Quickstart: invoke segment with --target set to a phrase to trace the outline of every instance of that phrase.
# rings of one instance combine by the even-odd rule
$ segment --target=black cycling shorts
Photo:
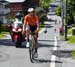
[[[34,26],[30,25],[29,26],[29,27],[31,31],[31,32],[35,32],[36,28],[37,30],[37,25]]]

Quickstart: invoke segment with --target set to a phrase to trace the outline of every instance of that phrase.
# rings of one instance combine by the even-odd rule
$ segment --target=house
[[[39,0],[0,0],[0,19],[4,21],[3,22],[7,23],[5,22],[7,22],[5,18],[6,18],[7,14],[10,19],[15,18],[15,14],[19,11],[20,12],[24,15],[28,14],[27,13],[27,9],[31,7],[37,8],[35,7],[39,6]]]
[[[7,1],[11,4],[9,4],[10,12],[10,16],[11,18],[15,18],[15,15],[18,11],[25,15],[27,14],[27,9],[30,7],[37,7],[39,4],[39,0],[16,0],[18,1],[14,0],[13,1],[9,0],[5,0]]]
[[[10,12],[10,8],[9,10],[8,5],[9,3],[5,1],[1,0],[0,1],[0,21],[4,22],[2,23],[7,23],[7,19],[6,17]]]
[[[22,12],[22,3],[26,0],[5,0],[10,3],[9,5],[10,11],[10,15],[9,15],[11,19],[14,19],[15,18],[15,14],[18,12]]]
[[[20,12],[22,12],[22,3],[11,3],[9,4],[10,12],[10,18],[15,18],[15,14],[19,11]]]

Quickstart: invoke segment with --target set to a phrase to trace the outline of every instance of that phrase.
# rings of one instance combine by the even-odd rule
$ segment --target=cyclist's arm
[[[38,16],[36,16],[36,20],[37,26],[37,31],[39,31],[39,20]]]
[[[25,31],[25,29],[26,25],[24,23],[23,25],[23,31]]]
[[[39,31],[39,21],[35,22],[37,23],[37,31]]]
[[[23,31],[25,31],[27,23],[27,17],[25,17],[24,20],[23,27]]]

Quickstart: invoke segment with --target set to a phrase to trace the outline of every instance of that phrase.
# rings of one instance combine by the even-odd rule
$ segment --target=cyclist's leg
[[[38,42],[37,41],[37,37],[38,33],[35,33],[34,38],[35,41],[34,48],[37,53]],[[30,28],[31,32],[35,32],[35,31],[37,28],[37,26],[31,26],[30,24]]]
[[[37,52],[38,44],[38,35],[37,37],[38,33],[35,33],[34,38],[35,42],[34,46],[35,50],[35,52]]]
[[[38,33],[37,31],[34,35],[35,45],[34,43],[35,52],[37,52],[38,44]],[[36,27],[35,26],[34,31],[36,31]]]
[[[29,40],[30,30],[28,29],[26,30],[26,34],[27,42],[26,47],[29,47]]]
[[[34,44],[34,48],[35,52],[34,53],[34,57],[37,58],[38,56],[37,50],[38,46],[37,35],[39,33],[35,33],[34,36],[34,40],[35,40]],[[30,28],[31,32],[35,32],[37,28],[37,26],[30,26]]]
[[[34,45],[35,51],[34,57],[37,58],[38,56],[38,50],[37,52],[38,48],[38,41],[37,37],[38,39],[37,34],[39,33],[35,33],[34,37],[35,43]]]
[[[29,42],[29,41],[30,29],[26,29],[26,34],[27,42]]]
[[[29,41],[30,29],[28,26],[26,29],[26,34],[27,42],[29,42]]]

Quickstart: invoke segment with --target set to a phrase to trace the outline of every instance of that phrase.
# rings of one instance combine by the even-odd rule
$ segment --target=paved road
[[[34,63],[32,63],[30,62],[28,48],[22,47],[24,48],[15,48],[14,44],[11,40],[9,34],[7,38],[1,39],[0,40],[0,67],[65,67],[65,64],[62,63],[64,62],[65,63],[63,59],[62,57],[64,57],[62,52],[64,51],[60,51],[60,49],[59,48],[61,43],[62,43],[59,37],[59,33],[58,30],[59,24],[55,24],[54,22],[45,22],[48,32],[45,34],[41,31],[39,34],[38,43],[39,41],[38,55],[39,55],[37,59],[36,59]],[[55,34],[55,30],[56,28],[56,32]]]
[[[25,67],[25,66],[29,67],[33,66],[31,67],[39,67],[37,66],[42,67],[50,67],[51,58],[51,54],[52,54],[51,50],[53,50],[54,44],[54,26],[53,28],[54,24],[55,23],[51,23],[51,25],[49,22],[45,24],[47,24],[47,26],[46,26],[48,31],[47,34],[42,33],[44,32],[39,33],[39,37],[38,40],[39,44],[38,53],[39,56],[34,63],[32,63],[30,62],[28,48],[16,48],[14,47],[14,43],[12,43],[10,38],[6,39],[4,39],[0,40],[0,45],[1,43],[0,48],[0,66],[3,67]]]

